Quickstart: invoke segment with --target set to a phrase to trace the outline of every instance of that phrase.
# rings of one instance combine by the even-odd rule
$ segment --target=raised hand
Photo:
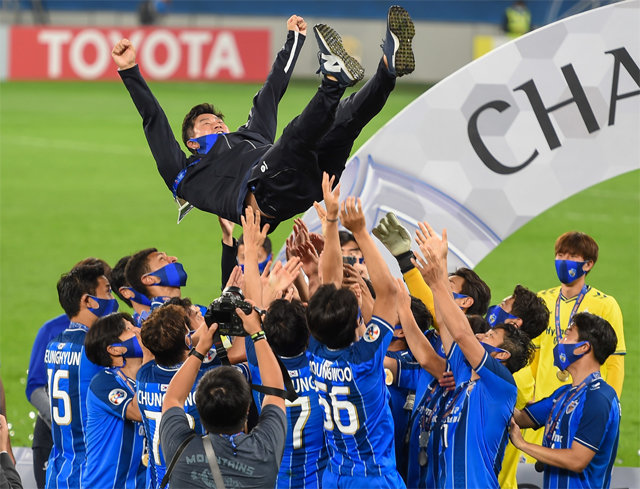
[[[292,15],[287,21],[287,29],[293,31],[300,32],[301,34],[306,36],[307,24],[303,18],[303,17],[296,15]]]
[[[136,65],[136,52],[131,41],[125,38],[117,42],[112,49],[111,55],[119,70],[123,70],[128,69]]]
[[[416,241],[421,248],[428,246],[434,254],[435,253],[439,258],[446,260],[448,252],[448,242],[446,229],[443,229],[442,238],[440,238],[430,225],[426,222],[419,222],[419,228],[416,232]]]
[[[400,223],[394,213],[390,212],[382,218],[378,224],[372,231],[373,235],[380,240],[393,256],[397,256],[410,251],[411,239],[409,232]]]
[[[360,231],[366,231],[366,222],[360,198],[349,197],[344,201],[342,202],[340,212],[340,220],[343,226],[354,234]]]

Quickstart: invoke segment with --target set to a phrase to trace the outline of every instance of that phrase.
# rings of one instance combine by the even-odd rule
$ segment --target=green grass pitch
[[[217,217],[194,210],[179,226],[175,224],[177,212],[170,193],[157,173],[141,129],[140,119],[124,87],[118,82],[7,82],[0,84],[0,372],[6,393],[14,446],[30,445],[34,414],[24,395],[29,354],[33,340],[42,323],[61,312],[55,289],[56,280],[76,262],[88,256],[98,256],[113,264],[122,256],[152,245],[179,257],[189,272],[189,283],[184,294],[205,305],[220,291],[219,253],[221,248]],[[624,314],[627,349],[625,386],[622,398],[623,417],[618,462],[630,466],[640,466],[640,414],[638,408],[638,321],[640,225],[639,170],[597,185],[563,202],[530,222],[498,247],[476,268],[491,286],[494,303],[507,295],[516,281],[536,290],[557,284],[553,263],[553,242],[564,230],[579,229],[594,235],[601,247],[600,258],[588,282],[617,298]],[[197,102],[210,101],[219,106],[231,128],[244,124],[257,84],[153,83],[152,87],[177,132],[185,111]],[[382,113],[363,131],[355,146],[361,145],[382,125],[425,90],[425,86],[400,84]],[[317,82],[293,81],[281,104],[279,118],[284,123],[296,116],[311,96]],[[271,236],[276,250],[281,246],[290,227],[285,223]]]

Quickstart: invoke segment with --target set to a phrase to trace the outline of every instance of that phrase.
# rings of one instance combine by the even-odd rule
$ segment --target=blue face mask
[[[195,142],[199,144],[199,147],[196,152],[203,155],[208,153],[212,148],[217,140],[220,134],[209,134],[201,137],[189,139],[189,141]]]
[[[486,315],[486,319],[492,329],[496,324],[502,324],[508,319],[518,319],[518,317],[507,312],[498,305],[493,306],[489,307]]]
[[[262,274],[268,263],[272,258],[272,253],[269,253],[265,260],[262,260],[264,261],[258,263],[259,273]],[[240,264],[239,266],[240,266],[244,274],[244,264]]]
[[[133,337],[122,342],[111,345],[117,347],[125,347],[126,351],[121,356],[124,358],[143,358],[143,352],[140,344],[136,336]]]
[[[507,351],[501,348],[496,347],[492,345],[490,345],[484,342],[480,342],[489,355],[491,355],[491,353],[508,353]]]
[[[555,264],[557,275],[560,281],[564,284],[568,284],[573,282],[587,273],[583,270],[583,266],[587,263],[586,261],[560,260],[556,259]]]
[[[144,295],[139,292],[131,287],[126,287],[124,288],[130,291],[134,294],[134,297],[129,300],[131,301],[144,306],[151,306],[151,300]]]
[[[178,262],[168,264],[161,268],[153,272],[146,274],[160,278],[160,282],[151,285],[157,286],[182,287],[186,285],[187,281],[187,274],[184,269],[182,264]]]
[[[117,311],[119,306],[116,299],[103,299],[90,295],[88,296],[98,303],[98,307],[94,308],[88,307],[88,308],[94,315],[98,317],[102,317]]]
[[[554,364],[555,366],[564,371],[570,365],[579,359],[587,353],[577,354],[573,353],[575,349],[588,343],[587,340],[573,344],[569,344],[559,343],[553,348]]]

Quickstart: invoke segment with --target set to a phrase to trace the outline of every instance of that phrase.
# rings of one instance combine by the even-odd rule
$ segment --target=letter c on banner
[[[471,116],[468,122],[467,129],[469,140],[474,150],[483,163],[491,170],[499,174],[506,175],[514,173],[524,168],[532,162],[538,155],[537,148],[525,162],[515,167],[505,166],[493,156],[482,140],[478,130],[478,119],[480,114],[488,109],[493,109],[501,113],[511,106],[508,102],[501,100],[495,100],[485,104],[476,110]]]

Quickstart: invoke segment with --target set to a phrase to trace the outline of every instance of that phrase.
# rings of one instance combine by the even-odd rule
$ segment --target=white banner
[[[439,231],[447,227],[450,247],[450,267],[466,266],[471,268],[514,231],[551,206],[592,185],[640,167],[640,0],[631,0],[596,9],[541,28],[504,45],[459,70],[419,97],[374,135],[351,159],[342,178],[342,195],[361,196],[370,228],[387,212],[392,210],[413,233],[418,221],[427,220]],[[320,228],[313,208],[303,218],[313,230]],[[415,46],[417,64],[427,46]]]

